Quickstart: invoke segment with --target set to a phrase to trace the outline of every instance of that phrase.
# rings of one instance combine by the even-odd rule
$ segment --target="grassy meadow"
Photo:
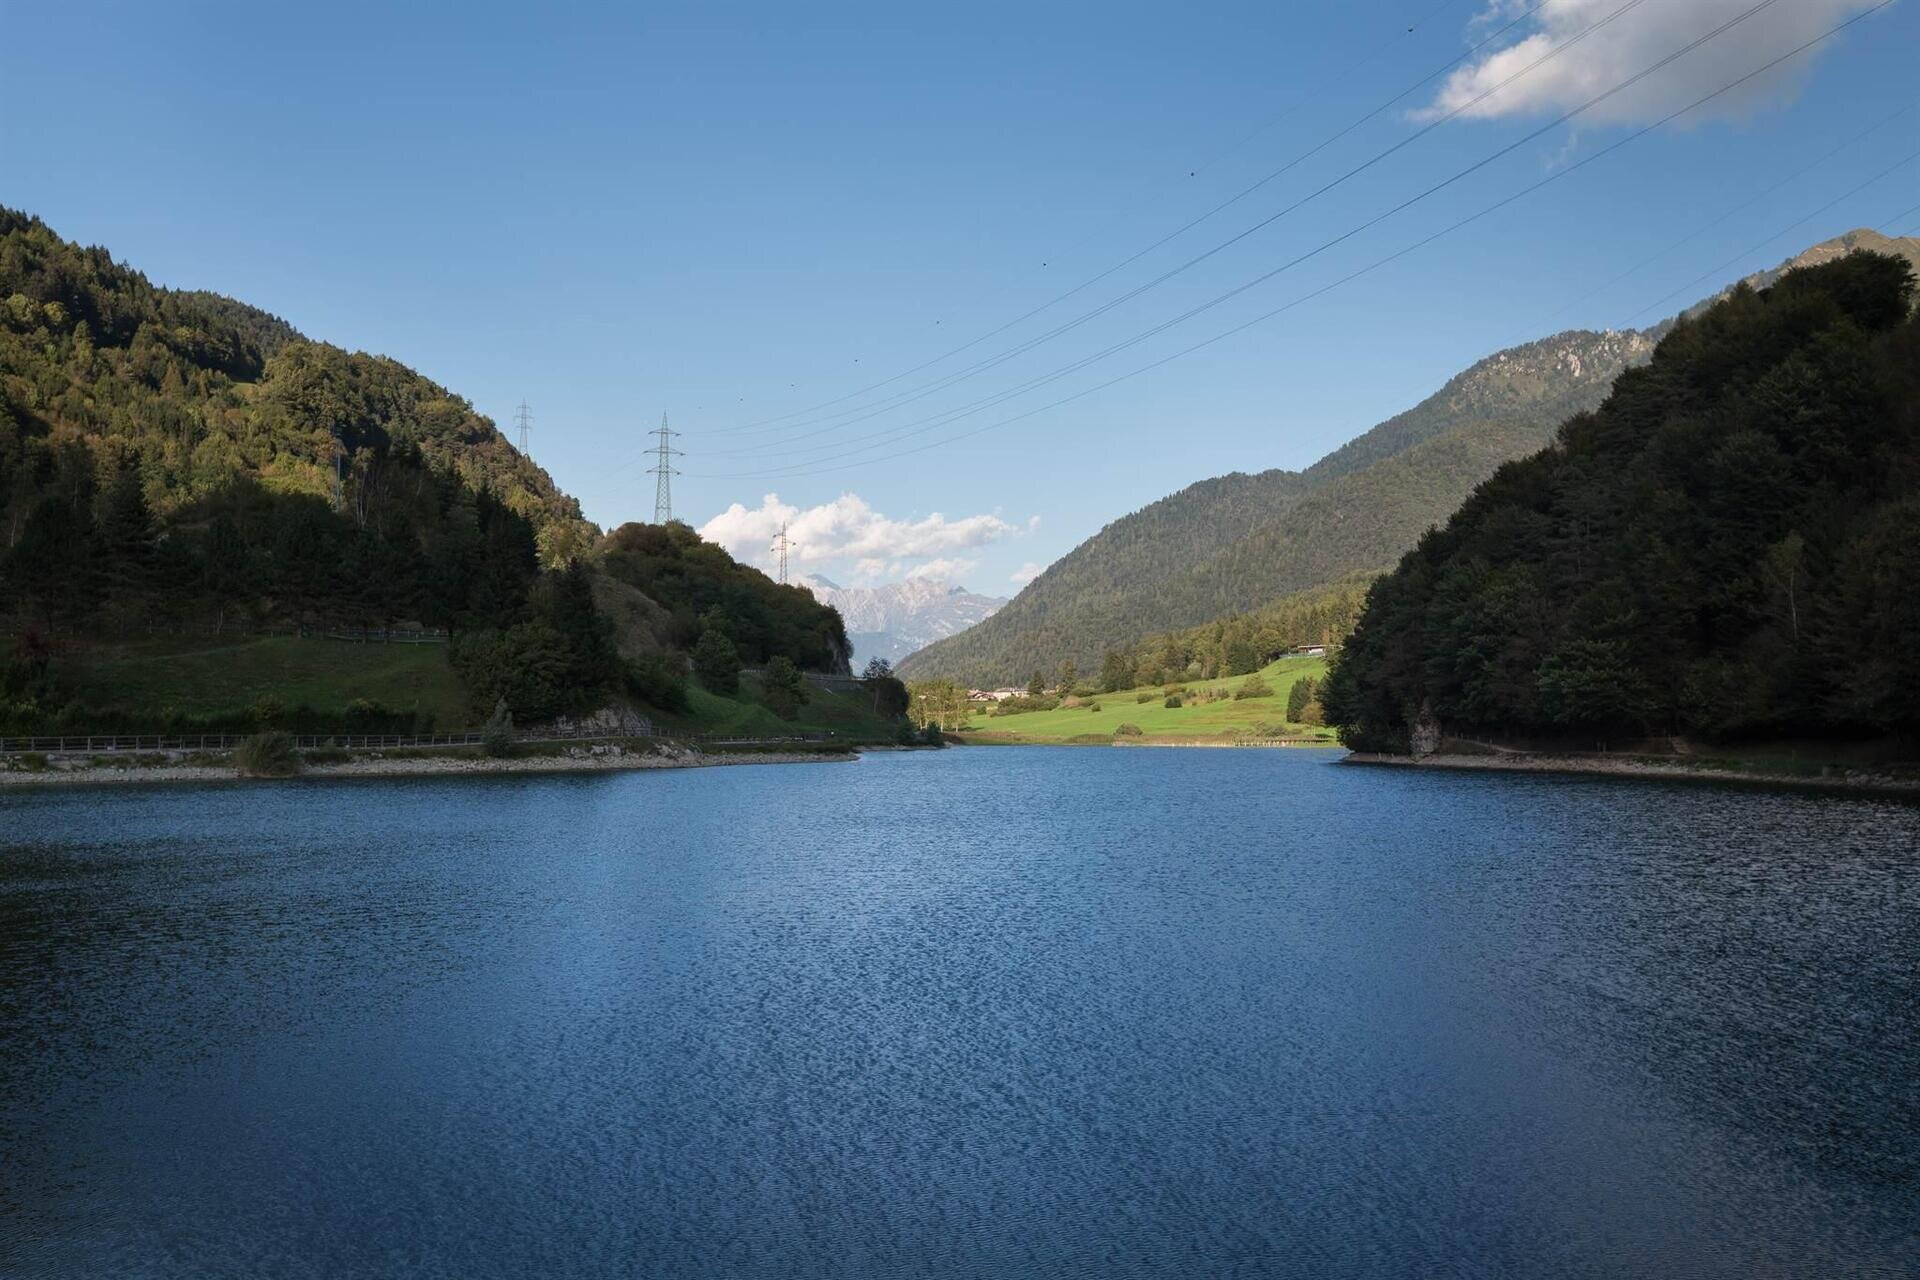
[[[1268,697],[1195,703],[1191,696],[1205,691],[1222,691],[1230,695],[1249,678],[1242,676],[1181,682],[1187,691],[1182,707],[1167,708],[1163,686],[1155,686],[1099,695],[1087,700],[1098,708],[1084,706],[997,716],[976,713],[961,736],[969,742],[1055,743],[1115,741],[1115,731],[1124,723],[1138,726],[1143,734],[1117,740],[1136,743],[1220,742],[1277,731],[1276,736],[1324,738],[1329,744],[1335,742],[1332,729],[1285,724],[1287,695],[1294,681],[1304,677],[1323,680],[1327,668],[1324,658],[1288,656],[1267,665],[1258,673],[1274,693]]]
[[[478,725],[444,645],[359,643],[287,636],[183,637],[90,643],[63,652],[55,659],[61,690],[86,706],[160,715],[170,711],[189,718],[244,714],[260,699],[274,699],[287,708],[304,706],[320,713],[342,713],[361,698],[395,711],[419,711],[430,715],[437,730],[458,730]],[[847,739],[892,741],[899,727],[875,715],[868,697],[813,688],[795,720],[781,720],[761,700],[757,678],[748,675],[736,697],[721,697],[689,681],[689,710],[678,714],[642,708],[667,732],[764,736],[830,732]]]
[[[360,698],[397,710],[417,709],[432,715],[439,726],[461,726],[467,721],[464,692],[449,665],[445,646],[424,644],[366,644],[287,636],[171,638],[88,644],[57,658],[60,681],[89,706],[176,710],[187,716],[215,715],[246,708],[262,697],[276,698],[287,707],[306,706],[320,712],[340,712]]]

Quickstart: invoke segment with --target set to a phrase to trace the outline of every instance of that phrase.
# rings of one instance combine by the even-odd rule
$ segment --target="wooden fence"
[[[250,734],[189,734],[185,735],[48,735],[0,737],[0,755],[23,753],[102,755],[120,753],[179,751],[229,751],[241,746]],[[588,742],[671,739],[707,746],[757,746],[829,743],[837,739],[833,732],[764,737],[716,734],[660,735],[649,726],[646,732],[612,732],[580,733],[535,729],[515,731],[516,742]],[[335,749],[356,750],[478,746],[484,736],[476,731],[426,735],[292,735],[295,747],[302,750]]]

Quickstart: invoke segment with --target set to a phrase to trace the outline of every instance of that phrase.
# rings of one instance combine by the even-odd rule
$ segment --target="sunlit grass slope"
[[[227,638],[170,638],[87,645],[57,659],[62,680],[85,705],[161,711],[169,708],[191,717],[242,711],[268,696],[288,707],[305,706],[321,712],[340,712],[360,698],[397,710],[415,709],[431,714],[439,727],[458,727],[468,722],[464,696],[443,645],[366,644],[287,636]]]
[[[1286,724],[1287,695],[1294,681],[1303,678],[1324,679],[1326,662],[1318,657],[1289,657],[1270,663],[1258,673],[1274,694],[1268,697],[1195,703],[1190,695],[1178,709],[1164,706],[1165,694],[1161,685],[1096,696],[1097,710],[1084,706],[1003,716],[973,715],[966,736],[979,741],[1062,742],[1081,740],[1111,740],[1122,724],[1136,725],[1143,733],[1130,741],[1227,741],[1239,736],[1278,732],[1290,737],[1318,736],[1333,741],[1331,729]],[[1207,691],[1233,692],[1247,681],[1246,675],[1183,683],[1189,695]]]

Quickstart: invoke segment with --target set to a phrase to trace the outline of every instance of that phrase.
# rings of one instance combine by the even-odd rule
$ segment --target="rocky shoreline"
[[[1920,795],[1920,778],[1901,776],[1859,768],[1829,767],[1818,773],[1785,772],[1730,762],[1697,762],[1641,756],[1528,753],[1515,751],[1492,754],[1456,754],[1440,752],[1419,756],[1353,752],[1339,760],[1343,764],[1414,768],[1574,774],[1801,787],[1912,796]]]
[[[788,751],[707,753],[670,743],[650,752],[615,748],[581,749],[574,753],[495,758],[483,756],[371,756],[350,761],[308,764],[296,777],[311,779],[334,779],[499,774],[601,773],[639,770],[731,766],[735,765],[846,762],[857,760],[857,753]],[[84,762],[66,765],[56,762],[41,770],[0,769],[0,788],[73,785],[118,785],[167,782],[184,783],[273,780],[247,777],[230,765],[170,763],[149,764]]]

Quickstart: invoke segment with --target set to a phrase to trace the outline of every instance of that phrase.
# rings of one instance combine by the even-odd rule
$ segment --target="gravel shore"
[[[855,753],[793,752],[703,753],[692,748],[669,746],[651,753],[612,748],[580,748],[577,754],[498,758],[465,756],[373,757],[346,762],[307,765],[298,776],[305,778],[347,778],[491,774],[589,773],[760,764],[845,762],[857,759]],[[173,764],[123,765],[76,762],[64,766],[58,760],[42,771],[0,770],[0,786],[121,785],[134,783],[234,781],[242,776],[231,766]]]
[[[1920,795],[1920,780],[1853,768],[1834,767],[1817,774],[1770,771],[1762,769],[1642,757],[1508,752],[1486,755],[1434,754],[1421,757],[1353,752],[1338,763],[1347,764],[1466,770],[1559,773],[1758,784]]]

